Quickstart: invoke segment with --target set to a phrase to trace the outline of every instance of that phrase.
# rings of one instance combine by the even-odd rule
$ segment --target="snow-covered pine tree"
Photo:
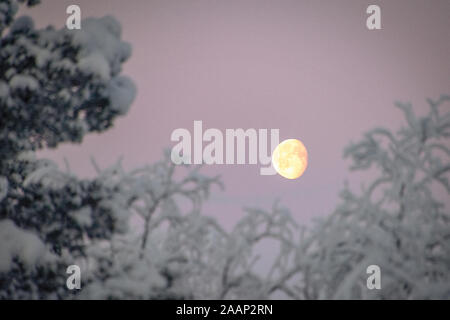
[[[121,25],[113,18],[85,19],[82,30],[55,29],[51,26],[44,29],[36,29],[31,18],[26,16],[15,17],[20,5],[32,6],[39,2],[34,0],[7,0],[0,3],[0,220],[0,298],[58,298],[67,296],[68,292],[64,285],[66,276],[64,258],[83,257],[86,239],[108,239],[116,232],[121,231],[126,220],[127,204],[118,187],[105,184],[100,179],[82,180],[60,171],[49,161],[35,158],[31,151],[44,147],[54,147],[63,142],[80,142],[85,134],[95,131],[99,132],[109,128],[116,117],[125,113],[133,100],[136,90],[132,81],[120,74],[122,63],[128,59],[131,53],[131,45],[121,40]]]
[[[29,16],[15,17],[20,3],[34,4],[38,1],[25,1],[7,0],[0,3],[0,101],[1,105],[0,130],[0,142],[2,158],[10,158],[25,150],[35,150],[42,147],[55,147],[62,142],[80,142],[86,133],[95,131],[100,132],[109,128],[117,116],[125,113],[134,98],[136,89],[132,81],[120,74],[122,64],[131,56],[131,46],[120,39],[121,35],[121,26],[113,17],[95,18],[86,19],[81,30],[56,29],[51,26],[44,29],[35,29],[33,21]]]

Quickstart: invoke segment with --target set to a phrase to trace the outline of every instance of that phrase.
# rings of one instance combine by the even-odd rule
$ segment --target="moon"
[[[308,158],[307,150],[302,142],[296,139],[287,139],[280,143],[275,149],[272,155],[272,163],[275,169],[279,174],[285,178],[290,179],[296,179],[300,177],[304,172],[307,166]]]

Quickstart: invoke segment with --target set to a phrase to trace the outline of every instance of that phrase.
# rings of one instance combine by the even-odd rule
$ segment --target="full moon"
[[[295,179],[301,176],[304,172],[307,166],[307,157],[308,159],[307,151],[303,143],[296,139],[287,139],[280,143],[275,149],[272,155],[272,162],[275,169],[280,175],[288,179]]]

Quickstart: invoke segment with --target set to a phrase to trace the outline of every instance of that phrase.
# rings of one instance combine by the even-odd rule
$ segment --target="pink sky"
[[[82,176],[92,175],[91,156],[103,167],[111,165],[123,154],[126,168],[131,168],[161,159],[163,149],[174,145],[170,140],[171,132],[178,127],[193,130],[193,120],[202,120],[204,128],[280,128],[280,139],[295,138],[302,140],[309,152],[309,165],[302,178],[291,181],[278,176],[259,176],[259,166],[241,165],[217,165],[206,168],[208,173],[222,175],[226,188],[223,192],[216,190],[204,210],[227,225],[242,215],[241,206],[270,206],[274,199],[280,198],[298,220],[304,222],[313,217],[329,214],[338,201],[337,195],[345,179],[350,179],[357,188],[361,177],[356,174],[349,175],[348,163],[342,159],[342,150],[351,140],[356,141],[369,129],[381,125],[398,129],[403,119],[399,110],[392,106],[395,100],[412,102],[419,113],[426,112],[425,97],[435,98],[444,93],[449,93],[450,76],[450,1],[371,1],[355,0],[331,1],[197,0],[193,1],[103,0],[64,1],[44,0],[41,5],[28,11],[39,28],[50,23],[62,28],[67,16],[64,9],[71,4],[80,4],[83,17],[114,15],[123,25],[123,38],[132,44],[133,53],[123,72],[134,80],[138,88],[138,95],[128,114],[116,122],[114,128],[102,134],[89,134],[80,145],[64,145],[55,150],[40,153],[62,164],[64,156],[69,160],[72,170]],[[366,9],[369,4],[380,4],[382,16],[382,30],[370,31],[365,28]]]

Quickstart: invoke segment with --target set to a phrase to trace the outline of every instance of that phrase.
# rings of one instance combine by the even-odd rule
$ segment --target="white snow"
[[[0,177],[0,202],[6,197],[8,190],[8,181],[5,177],[1,176]]]
[[[23,183],[25,187],[35,183],[41,183],[45,187],[56,189],[62,188],[66,184],[68,180],[68,176],[59,170],[56,164],[50,161],[44,163],[34,171],[28,174],[26,178]]]
[[[0,81],[0,99],[2,98],[4,99],[8,97],[9,95],[9,86],[4,81]]]
[[[81,58],[86,57],[94,53],[101,54],[109,64],[112,74],[115,75],[120,71],[121,63],[130,57],[131,53],[131,48],[130,44],[120,40],[121,30],[120,23],[113,17],[108,16],[98,19],[88,18],[83,21],[83,26],[82,30],[77,30],[74,34],[71,30],[66,32],[72,32],[74,37],[74,44],[82,46]]]
[[[51,62],[52,67],[57,69],[62,70],[70,74],[71,73],[75,70],[75,65],[73,62],[66,58],[64,58],[64,59]]]
[[[26,75],[15,75],[10,81],[10,87],[16,89],[28,89],[34,91],[38,89],[39,85],[36,79],[33,77]]]
[[[74,218],[79,225],[88,227],[92,225],[92,219],[91,215],[92,209],[89,207],[84,207],[80,209],[75,211],[72,211],[68,214],[73,218]]]
[[[28,267],[31,267],[37,264],[48,260],[51,256],[42,241],[34,234],[19,228],[10,220],[2,220],[0,223],[0,272],[7,272],[12,266],[13,258],[16,257]]]
[[[110,77],[110,70],[109,65],[105,58],[101,53],[95,52],[81,59],[78,63],[78,68],[83,72],[89,74],[93,74],[99,77],[104,80],[108,80]]]
[[[119,76],[112,79],[109,84],[108,89],[111,102],[111,107],[115,110],[122,114],[126,114],[128,110],[136,95],[136,87],[132,81],[128,78],[124,76]]]

